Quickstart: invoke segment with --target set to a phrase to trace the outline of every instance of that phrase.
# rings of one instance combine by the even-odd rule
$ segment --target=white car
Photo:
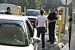
[[[32,38],[34,34],[33,28],[28,19],[25,15],[25,17],[21,16],[9,15],[0,15],[0,50],[34,50],[36,49],[36,50],[37,50],[36,48],[38,47],[36,47],[37,45],[38,44],[34,45],[33,46],[34,43]],[[34,46],[35,48],[35,49],[34,49]]]
[[[33,25],[35,28],[35,22],[37,18],[40,14],[40,10],[32,9],[27,9],[27,11],[26,15]]]

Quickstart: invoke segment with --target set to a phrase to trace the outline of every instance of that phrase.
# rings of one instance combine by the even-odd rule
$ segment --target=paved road
[[[70,50],[75,50],[75,23],[73,24],[72,25],[72,30],[71,39],[71,43]]]
[[[50,45],[50,43],[48,42],[45,42],[46,46],[46,50],[60,50],[58,46],[58,44]],[[41,50],[41,46],[42,46],[41,42],[39,42],[39,48],[38,46],[39,49],[37,50]],[[45,37],[46,41],[48,40],[48,34],[46,34],[46,39]]]
[[[68,45],[65,45],[68,43],[69,37],[68,39],[69,36],[67,35],[69,35],[67,31],[66,29],[65,33],[61,33],[61,42],[65,44],[64,48],[66,49],[65,50],[67,49],[65,48],[67,46],[68,48]],[[51,44],[48,42],[46,42],[46,50],[60,50],[58,46],[58,43],[53,45],[49,45]],[[41,42],[39,42],[39,45],[38,50],[41,50]],[[48,40],[48,36],[47,32],[45,37],[46,41]],[[57,40],[57,36],[55,36],[56,38],[56,42]]]

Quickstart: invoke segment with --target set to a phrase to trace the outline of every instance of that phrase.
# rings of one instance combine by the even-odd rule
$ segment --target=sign
[[[68,4],[67,5],[71,4],[72,0],[61,0],[62,4],[64,5]]]

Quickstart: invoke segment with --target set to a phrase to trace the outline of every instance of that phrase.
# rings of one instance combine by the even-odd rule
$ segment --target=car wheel
[[[38,43],[35,43],[34,46],[34,50],[38,50]]]

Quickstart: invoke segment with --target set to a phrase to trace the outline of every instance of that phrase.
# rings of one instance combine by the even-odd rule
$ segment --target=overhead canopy
[[[61,10],[65,8],[64,6],[61,6],[56,9]]]
[[[6,11],[7,7],[10,7],[11,9],[11,11],[14,15],[15,11],[15,10],[17,7],[20,8],[22,7],[17,5],[5,3],[1,3],[0,6],[0,11]]]

